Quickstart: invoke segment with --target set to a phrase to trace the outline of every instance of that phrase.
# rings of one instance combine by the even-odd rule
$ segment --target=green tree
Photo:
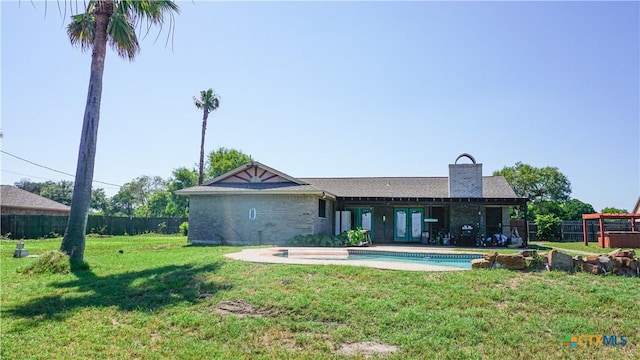
[[[34,182],[29,179],[23,178],[18,182],[14,183],[14,186],[23,190],[36,194],[40,195],[41,194],[41,190],[45,185],[49,184],[53,184],[55,182],[50,181],[44,182]]]
[[[160,191],[156,191],[152,193],[147,204],[145,206],[150,217],[163,217],[174,216],[170,213],[171,209],[170,205],[171,201],[171,192],[164,190]]]
[[[175,191],[197,185],[198,178],[198,174],[196,170],[191,170],[185,167],[181,167],[174,170],[172,176],[167,183],[167,189],[170,194],[170,201],[167,207],[167,212],[169,216],[180,217],[188,217],[188,198],[184,196],[175,195]]]
[[[40,191],[40,195],[47,198],[66,205],[71,205],[72,199],[73,185],[72,181],[61,180],[57,183],[49,182],[45,183],[42,187]]]
[[[242,165],[252,161],[252,157],[236,149],[228,149],[224,147],[220,147],[219,149],[210,152],[208,156],[207,167],[206,173],[208,178],[211,179],[221,175]]]
[[[596,213],[592,205],[583,202],[577,199],[571,199],[561,205],[564,215],[562,218],[565,220],[571,220],[575,221],[582,220],[582,215],[587,214]]]
[[[89,0],[86,6],[85,13],[73,15],[66,31],[72,44],[78,46],[83,50],[92,50],[88,91],[84,114],[70,215],[60,249],[75,261],[83,261],[85,248],[87,219],[91,198],[91,188],[94,170],[104,67],[107,43],[111,45],[120,57],[133,60],[140,49],[136,33],[136,27],[148,28],[152,25],[162,25],[168,15],[173,23],[173,14],[179,12],[179,8],[172,0]]]
[[[515,166],[507,167],[493,173],[494,176],[503,176],[512,187],[518,197],[527,197],[530,201],[527,207],[528,213],[528,218],[532,218],[537,219],[537,215],[552,215],[558,218],[563,217],[563,211],[560,205],[568,200],[571,192],[570,182],[567,177],[563,174],[555,167],[551,167],[537,168],[530,165],[517,162]],[[525,216],[522,212],[518,216]]]
[[[541,215],[554,215],[555,217],[562,218],[564,217],[564,211],[560,203],[555,202],[551,201],[542,201],[529,208],[530,214],[534,217]]]
[[[622,214],[626,214],[629,212],[625,209],[620,209],[613,207],[606,207],[601,210],[601,213],[608,214],[615,214],[617,213]]]
[[[97,189],[93,189],[91,195],[91,203],[90,208],[95,211],[103,215],[108,216],[110,215],[110,200],[107,196],[103,188],[99,188]]]
[[[114,212],[122,214],[131,217],[135,216],[144,217],[148,217],[149,213],[146,206],[150,198],[154,192],[161,191],[166,189],[165,183],[163,179],[157,176],[153,177],[147,176],[141,176],[125,184],[121,187],[117,194],[114,195],[111,202]]]
[[[207,123],[209,113],[216,110],[219,106],[220,99],[218,94],[217,94],[211,89],[200,91],[200,98],[192,97],[196,108],[203,111],[200,153],[199,170],[198,185],[203,184],[204,168],[204,146]]]
[[[517,162],[514,167],[506,167],[493,173],[494,176],[504,176],[507,181],[513,188],[517,196],[529,198],[534,203],[545,201],[551,201],[561,203],[569,199],[571,192],[571,187],[568,178],[555,167],[551,167],[537,168],[530,165]]]
[[[33,182],[28,179],[23,179],[15,184],[16,187],[61,203],[69,206],[72,203],[73,181],[62,180],[57,182],[50,181],[42,182]],[[103,212],[105,207],[108,202],[105,191],[101,188],[92,189],[90,208],[94,210]]]

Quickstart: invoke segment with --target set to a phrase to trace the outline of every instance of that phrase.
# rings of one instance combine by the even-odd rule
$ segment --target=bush
[[[184,221],[186,222],[182,222],[179,226],[179,231],[181,235],[186,236],[188,235],[188,222]]]
[[[329,236],[325,235],[297,235],[286,242],[287,245],[296,246],[307,246],[330,247],[337,247],[343,245],[342,239],[338,237],[333,238]]]
[[[352,246],[357,245],[364,242],[366,238],[365,234],[362,232],[362,228],[357,228],[359,229],[351,230],[347,231],[348,242],[346,245]]]
[[[545,240],[553,241],[558,239],[559,237],[561,222],[560,218],[552,214],[546,215],[536,215],[535,221],[537,228],[536,237],[541,240]]]

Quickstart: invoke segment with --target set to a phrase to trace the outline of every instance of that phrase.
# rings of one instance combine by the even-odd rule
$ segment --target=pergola
[[[587,224],[587,220],[598,220],[600,228],[600,236],[601,242],[599,243],[604,243],[605,234],[604,227],[604,219],[631,219],[631,229],[634,233],[636,230],[636,220],[640,219],[640,214],[610,214],[596,213],[594,214],[582,214],[583,224],[583,233],[584,245],[588,247]]]

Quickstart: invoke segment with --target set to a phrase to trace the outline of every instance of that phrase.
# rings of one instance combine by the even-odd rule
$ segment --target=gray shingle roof
[[[445,198],[449,197],[447,177],[367,177],[363,178],[299,178],[308,185],[301,185],[293,183],[220,183],[193,187],[178,191],[178,194],[187,195],[212,194],[251,193],[320,193],[324,191],[331,195],[339,197],[394,197]],[[503,177],[499,176],[483,177],[483,194],[485,198],[516,198],[517,196]]]
[[[408,197],[431,198],[449,198],[448,177],[372,177],[370,178],[300,178],[304,181],[339,197]],[[483,177],[483,198],[516,198],[517,196],[504,178],[500,176]]]
[[[324,190],[311,185],[301,185],[293,183],[248,183],[222,183],[207,185],[196,186],[176,191],[177,194],[186,195],[211,194],[253,193],[320,193]]]
[[[70,207],[55,201],[10,185],[1,185],[0,202],[0,206],[7,208],[16,208],[42,210],[64,212],[70,212]]]

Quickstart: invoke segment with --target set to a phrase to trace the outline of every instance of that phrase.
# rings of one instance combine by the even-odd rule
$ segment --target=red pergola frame
[[[598,213],[594,214],[582,214],[583,224],[583,233],[584,245],[588,247],[587,224],[587,220],[598,220],[600,228],[600,234],[601,244],[604,244],[605,233],[604,228],[604,219],[631,219],[631,227],[632,231],[636,231],[636,220],[640,218],[640,214],[607,214]]]

